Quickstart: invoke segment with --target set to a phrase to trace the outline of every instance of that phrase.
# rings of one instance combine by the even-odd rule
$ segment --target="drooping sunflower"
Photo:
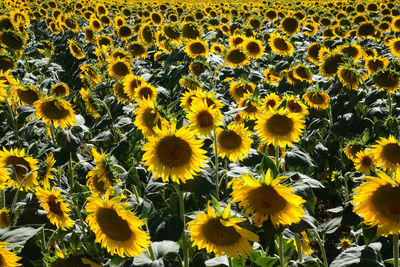
[[[253,140],[251,137],[252,133],[241,123],[231,122],[227,127],[227,129],[217,128],[216,132],[217,144],[218,156],[223,158],[227,157],[231,162],[236,162],[241,160],[249,154],[251,146]],[[214,149],[215,152],[215,146]]]
[[[238,81],[236,82],[231,82],[230,85],[229,92],[233,99],[237,101],[241,99],[245,94],[252,94],[254,91],[256,87],[256,85],[250,82]]]
[[[363,173],[367,175],[369,175],[372,170],[374,170],[374,160],[373,155],[370,150],[363,150],[365,151],[361,151],[357,152],[355,158],[353,159],[354,165],[356,170]]]
[[[15,187],[21,186],[21,189],[31,189],[33,186],[38,184],[37,179],[37,171],[33,171],[37,169],[38,160],[35,159],[26,155],[25,154],[25,149],[19,150],[17,148],[8,150],[4,146],[0,154],[0,168],[6,168],[6,172],[2,174],[7,176],[2,178],[6,181],[8,185]],[[25,178],[25,180],[22,186],[23,179]],[[26,178],[25,177],[28,173],[29,174]]]
[[[268,144],[272,143],[274,146],[278,146],[282,148],[287,146],[291,146],[293,142],[296,142],[300,140],[300,136],[302,133],[305,126],[305,122],[302,115],[295,113],[291,113],[285,108],[283,109],[271,109],[267,112],[263,114],[257,119],[255,129],[262,141]]]
[[[82,59],[84,59],[86,56],[82,49],[81,45],[80,45],[75,41],[71,39],[68,39],[69,48],[72,55],[74,57],[79,60]]]
[[[364,55],[364,51],[362,47],[358,44],[354,43],[353,44],[349,44],[340,46],[338,49],[339,51],[350,58],[355,62],[359,61]]]
[[[182,23],[181,26],[182,37],[188,39],[192,39],[194,40],[200,38],[202,34],[200,28],[196,23],[187,21],[187,22]]]
[[[400,58],[400,37],[396,37],[398,38],[393,38],[388,41],[388,46],[392,55],[398,58]]]
[[[244,208],[245,210],[245,216],[251,216],[256,225],[260,225],[265,221],[270,219],[273,225],[276,227],[289,225],[293,223],[298,223],[305,214],[305,210],[302,206],[306,201],[301,197],[292,193],[294,189],[278,184],[286,177],[284,176],[278,177],[274,179],[272,177],[270,168],[268,170],[263,181],[261,181],[245,174],[240,178],[236,178],[232,180],[232,187],[233,191],[231,194],[233,198],[233,202],[239,202],[239,207]]]
[[[309,68],[302,64],[299,64],[294,68],[292,73],[294,78],[295,78],[302,81],[303,82],[311,83],[313,74],[311,72]]]
[[[52,172],[57,172],[58,170],[54,168],[53,167],[56,162],[56,161],[52,152],[51,151],[48,155],[46,152],[46,160],[42,163],[41,164],[41,171],[40,169],[39,174],[38,180],[40,185],[41,183],[44,189],[49,189],[50,187],[50,180],[54,180],[54,175],[53,177]]]
[[[275,109],[282,103],[283,99],[279,98],[281,97],[275,93],[269,93],[268,95],[263,98],[261,106],[261,111],[265,113],[268,112],[269,112],[270,108]]]
[[[225,58],[225,62],[229,67],[236,68],[240,68],[250,64],[249,55],[247,51],[243,47],[239,46],[237,47],[231,47],[226,53]]]
[[[183,127],[177,130],[176,129],[176,122],[173,122],[168,129],[164,124],[161,129],[153,128],[158,136],[149,137],[149,141],[143,145],[142,150],[145,151],[143,158],[144,164],[151,171],[156,179],[161,178],[165,183],[170,177],[173,182],[179,183],[181,182],[185,183],[186,179],[193,179],[193,175],[201,169],[204,165],[205,160],[207,159],[206,152],[201,148],[203,144],[203,140],[196,140],[192,131],[187,127]]]
[[[238,108],[246,108],[239,112],[239,114],[245,119],[252,120],[256,120],[257,118],[260,114],[261,113],[260,108],[260,102],[259,97],[254,97],[250,94],[245,94],[238,102],[237,104]]]
[[[264,78],[265,76],[264,82],[272,86],[278,86],[282,79],[283,79],[282,75],[278,72],[272,67],[267,67],[263,72]]]
[[[153,102],[145,101],[140,103],[139,107],[135,110],[135,116],[134,124],[138,129],[142,131],[143,135],[147,138],[150,136],[155,136],[156,134],[153,128],[157,127],[161,129],[163,124],[168,124],[168,123],[157,110]]]
[[[71,211],[67,204],[66,204],[61,196],[61,190],[56,190],[53,188],[48,190],[44,190],[37,186],[36,191],[36,195],[40,202],[43,209],[47,212],[47,216],[51,223],[55,225],[63,230],[66,230],[73,227],[73,221],[67,213]]]
[[[389,64],[390,62],[387,58],[379,56],[373,56],[375,57],[369,56],[365,58],[365,67],[370,75],[376,72],[381,69],[385,69]]]
[[[34,105],[39,99],[40,101],[40,95],[39,88],[35,86],[33,86],[18,84],[20,85],[13,85],[10,89],[10,95],[17,101],[24,105]]]
[[[318,90],[310,90],[303,95],[303,98],[309,107],[317,109],[324,110],[328,108],[330,102],[330,98],[328,94],[325,92]]]
[[[45,96],[45,98],[37,101],[34,104],[36,111],[35,115],[38,119],[42,119],[45,123],[49,125],[53,124],[56,127],[61,126],[59,127],[66,128],[75,125],[76,122],[75,115],[70,103],[64,100],[55,97],[51,97]]]
[[[373,145],[372,148],[371,153],[376,161],[376,167],[382,167],[384,171],[386,171],[391,174],[394,172],[398,164],[400,164],[400,141],[396,140],[394,136],[390,135],[388,139],[383,137],[378,140],[376,145]]]
[[[243,46],[247,51],[249,55],[250,58],[255,59],[261,58],[263,56],[265,49],[261,41],[252,37],[251,38],[247,38],[243,44]]]
[[[85,105],[86,111],[89,114],[95,119],[99,118],[101,116],[98,112],[95,106],[93,97],[89,89],[81,88],[79,92],[80,93]]]
[[[13,215],[11,211],[12,210],[5,209],[1,208],[3,209],[0,209],[0,227],[7,227],[12,225],[13,221]]]
[[[130,63],[123,59],[117,59],[112,61],[111,61],[108,66],[108,73],[112,78],[119,79],[123,79],[132,73]]]
[[[111,255],[117,254],[121,257],[135,257],[139,255],[144,251],[146,247],[150,246],[150,235],[139,228],[145,224],[129,210],[129,203],[121,203],[121,197],[115,197],[110,199],[110,195],[111,191],[109,190],[105,195],[104,199],[93,196],[88,199],[88,203],[86,206],[86,210],[89,214],[86,219],[89,226],[96,236],[95,242],[101,243],[101,246],[106,248]]]
[[[285,95],[286,107],[291,113],[297,113],[303,115],[301,116],[305,116],[309,114],[309,112],[307,106],[304,104],[303,104],[299,98],[292,95]]]
[[[343,86],[347,87],[348,89],[357,91],[358,90],[360,85],[363,83],[362,80],[361,76],[354,67],[346,65],[343,65],[338,68],[337,75],[339,79]]]
[[[391,69],[386,68],[378,71],[372,76],[372,79],[377,87],[378,88],[384,89],[388,91],[388,93],[395,93],[400,87],[400,74]]]
[[[89,79],[89,81],[95,85],[97,85],[102,79],[102,77],[99,72],[94,66],[87,64],[83,64],[80,68],[81,72],[80,77],[81,79],[84,78],[85,74]]]
[[[138,33],[138,40],[143,42],[147,44],[147,45],[151,45],[154,41],[154,36],[153,31],[150,24],[148,23],[146,23],[141,26]]]
[[[190,232],[190,239],[193,243],[193,245],[197,245],[199,249],[205,248],[208,253],[214,253],[217,258],[223,255],[235,258],[240,258],[239,254],[243,257],[247,258],[253,251],[249,241],[258,241],[258,236],[250,231],[241,227],[237,224],[246,220],[245,218],[235,218],[231,217],[230,210],[231,203],[228,204],[223,213],[217,215],[213,209],[208,205],[207,214],[201,213],[196,214],[197,218],[191,221],[187,224]]]
[[[322,64],[320,66],[320,71],[319,71],[321,75],[326,77],[330,77],[334,76],[337,72],[340,64],[344,64],[345,63],[345,59],[343,54],[337,51],[333,52],[327,56],[322,60]]]
[[[154,102],[156,100],[158,91],[157,92],[157,88],[145,81],[143,81],[135,90],[135,100],[139,103],[146,101]]]
[[[291,85],[294,86],[302,84],[303,81],[302,80],[295,77],[294,74],[294,67],[291,67],[291,68],[283,70],[284,75],[285,74],[287,82]]]
[[[1,266],[8,267],[15,267],[23,265],[17,262],[21,259],[23,259],[22,258],[4,248],[7,246],[11,245],[11,244],[3,242],[0,242],[0,250]]]
[[[19,50],[23,49],[25,44],[25,40],[18,32],[11,30],[5,30],[7,31],[3,31],[0,35],[0,43],[4,45],[6,47],[12,50]]]
[[[310,44],[307,49],[307,60],[311,62],[315,65],[318,65],[320,60],[319,53],[320,49],[324,46],[322,44],[314,42],[315,43]]]
[[[209,107],[207,104],[205,99],[201,100],[202,99],[197,99],[193,104],[191,110],[187,114],[187,118],[190,125],[193,130],[197,136],[202,137],[209,137],[212,135],[212,131],[218,126],[220,125],[223,118],[221,111],[213,106]]]
[[[62,82],[60,83],[56,83],[58,84],[53,85],[50,91],[50,93],[52,96],[59,97],[64,97],[69,95],[70,91],[69,86],[66,84]]]
[[[398,223],[400,219],[399,205],[400,201],[400,171],[397,167],[395,179],[393,179],[383,172],[378,170],[376,171],[379,177],[373,177],[369,176],[365,177],[366,181],[354,190],[353,200],[351,202],[354,206],[354,212],[363,217],[365,224],[372,227],[377,226],[377,234],[386,236],[400,233],[400,228]]]
[[[193,59],[203,56],[207,58],[209,53],[208,45],[207,41],[199,39],[195,39],[197,40],[192,40],[186,43],[185,47],[185,51],[188,56]]]
[[[132,74],[128,74],[123,81],[123,89],[125,93],[131,100],[135,100],[136,92],[137,88],[139,87],[145,82],[142,77],[138,77]]]
[[[288,35],[290,36],[295,35],[299,30],[300,32],[301,24],[297,19],[296,17],[292,16],[285,16],[281,21],[280,25],[280,29]]]
[[[127,49],[131,55],[133,57],[137,59],[143,59],[147,57],[147,48],[140,42],[132,42],[128,44]]]
[[[290,42],[286,40],[287,39],[279,34],[280,33],[275,32],[270,35],[270,40],[269,38],[268,43],[271,48],[273,52],[279,55],[283,55],[287,56],[291,55],[294,51],[294,47],[293,46]]]
[[[206,62],[198,60],[194,60],[189,66],[189,70],[191,74],[192,74],[197,78],[203,73],[207,70],[210,70],[210,67]]]

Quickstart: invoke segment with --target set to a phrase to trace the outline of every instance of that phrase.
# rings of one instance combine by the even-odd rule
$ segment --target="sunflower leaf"
[[[385,266],[382,261],[379,260],[379,256],[378,254],[380,250],[381,244],[379,243],[373,243],[368,246],[358,246],[352,247],[347,249],[336,257],[330,265],[332,267],[358,266],[370,267],[379,266]]]
[[[46,224],[31,224],[29,225],[4,227],[0,229],[0,241],[3,242],[10,243],[11,245],[7,247],[11,249],[13,248],[22,245],[32,237],[38,233],[44,226]]]
[[[299,167],[315,167],[315,164],[312,158],[306,153],[302,151],[298,148],[295,146],[293,146],[292,150],[286,152],[285,161],[286,164],[290,166]]]
[[[218,266],[222,265],[225,266],[229,266],[229,263],[228,258],[225,254],[224,256],[218,257],[213,258],[206,261],[205,264],[207,267]]]

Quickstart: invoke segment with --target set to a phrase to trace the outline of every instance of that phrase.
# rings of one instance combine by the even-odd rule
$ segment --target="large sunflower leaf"
[[[379,243],[373,243],[368,246],[358,246],[352,247],[344,251],[340,254],[334,260],[330,265],[330,267],[338,267],[353,266],[366,267],[385,266],[382,261],[379,260],[378,254],[380,250],[382,245]]]
[[[14,247],[22,245],[28,240],[39,232],[44,226],[44,224],[29,224],[31,225],[5,227],[0,229],[0,241],[8,243],[12,244],[7,248],[14,248]]]

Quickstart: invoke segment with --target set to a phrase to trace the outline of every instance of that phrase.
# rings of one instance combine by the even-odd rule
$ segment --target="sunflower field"
[[[144,266],[193,267],[218,266],[241,267],[399,266],[400,196],[400,0],[343,0],[311,1],[235,0],[177,1],[95,0],[1,0],[0,8],[0,267],[26,266],[79,267],[116,266]]]

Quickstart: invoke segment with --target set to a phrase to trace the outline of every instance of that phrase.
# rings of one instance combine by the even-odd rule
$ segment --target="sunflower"
[[[39,88],[35,86],[22,85],[20,84],[18,85],[13,85],[10,89],[10,95],[17,101],[24,105],[33,105],[40,99],[40,95]]]
[[[365,21],[360,24],[359,25],[357,29],[357,36],[361,39],[365,39],[369,37],[367,36],[372,36],[375,34],[376,30],[374,23],[370,21]]]
[[[46,152],[46,159],[41,165],[43,168],[42,167],[40,172],[39,170],[39,183],[41,183],[42,184],[44,189],[49,189],[50,187],[50,183],[49,179],[54,180],[54,175],[53,177],[52,172],[57,172],[58,170],[54,168],[53,167],[56,162],[56,161],[52,152],[51,151],[48,155]]]
[[[363,82],[362,81],[361,74],[358,73],[357,70],[350,66],[346,65],[343,65],[338,68],[337,75],[339,79],[343,86],[347,87],[348,89],[358,91],[359,87]]]
[[[191,90],[201,90],[200,82],[193,77],[187,76],[183,76],[180,80],[179,78],[179,83],[183,88]]]
[[[272,33],[269,38],[268,43],[271,48],[273,52],[279,55],[283,55],[287,56],[291,55],[294,51],[294,49],[293,45],[282,36],[279,33],[275,32],[276,33]]]
[[[217,258],[223,255],[235,258],[240,258],[239,254],[243,257],[247,258],[253,251],[252,247],[249,241],[258,241],[258,236],[252,232],[239,226],[237,224],[246,220],[245,218],[232,218],[230,212],[231,203],[228,203],[223,213],[217,215],[213,209],[208,205],[207,214],[201,213],[196,214],[197,218],[188,223],[188,231],[190,231],[190,240],[200,249],[205,248],[208,253],[214,253]]]
[[[7,168],[7,172],[2,174],[7,176],[2,178],[7,181],[8,185],[12,185],[14,187],[20,187],[22,182],[24,178],[25,180],[21,188],[30,189],[34,186],[38,184],[37,179],[37,171],[33,171],[37,169],[38,160],[31,157],[25,155],[25,149],[19,150],[17,148],[8,150],[4,146],[0,154],[0,168]],[[26,177],[24,177],[28,174],[30,174]]]
[[[378,56],[369,56],[365,58],[365,67],[370,75],[371,74],[372,74],[380,70],[380,69],[384,69],[389,65],[390,61],[386,58]]]
[[[148,23],[146,23],[141,26],[138,33],[138,40],[143,42],[147,44],[148,45],[152,44],[154,41],[154,36],[153,31],[150,24]]]
[[[310,21],[304,24],[304,28],[303,33],[308,36],[313,36],[317,33],[318,29],[318,24],[314,22]]]
[[[391,27],[392,31],[396,32],[400,32],[400,16],[395,16],[397,17],[393,17],[391,21]]]
[[[157,25],[161,25],[163,21],[163,17],[161,13],[157,12],[152,12],[150,15],[151,20],[153,24]]]
[[[268,95],[263,98],[261,106],[261,111],[265,113],[269,112],[270,110],[270,108],[275,109],[282,103],[283,99],[279,98],[281,97],[275,93],[269,93]]]
[[[364,151],[364,147],[365,148],[363,144],[357,141],[350,141],[346,146],[346,147],[344,150],[344,152],[348,159],[349,159],[354,161],[356,158],[356,154],[361,151]]]
[[[339,51],[350,58],[355,62],[359,61],[364,56],[364,52],[363,48],[359,45],[355,43],[351,44],[345,45],[343,45],[338,48]]]
[[[319,53],[320,49],[324,46],[322,44],[314,42],[315,43],[310,44],[307,48],[307,60],[314,64],[314,65],[318,65],[320,60]]]
[[[378,170],[377,171],[378,177],[373,177],[369,176],[365,177],[366,181],[354,190],[353,200],[351,202],[354,206],[354,212],[363,217],[365,224],[371,227],[377,226],[377,234],[386,236],[398,234],[400,232],[400,228],[398,223],[400,219],[399,205],[400,199],[400,171],[397,167],[395,179],[393,179],[383,172]]]
[[[112,78],[119,79],[123,79],[132,73],[130,64],[125,60],[123,59],[115,59],[117,60],[113,60],[109,63],[107,71]]]
[[[166,182],[170,177],[173,182],[179,183],[183,182],[184,184],[187,179],[193,179],[193,175],[200,170],[207,158],[206,153],[207,152],[200,148],[203,146],[203,140],[196,140],[192,131],[190,131],[188,127],[183,127],[177,130],[176,129],[176,122],[173,122],[169,128],[164,125],[163,124],[161,129],[155,128],[157,136],[149,137],[149,141],[143,145],[142,150],[145,151],[143,158],[144,164],[153,174],[155,179],[162,178],[163,182]]]
[[[150,246],[150,236],[139,228],[145,224],[129,210],[129,204],[121,202],[121,197],[115,197],[110,199],[110,195],[111,191],[109,190],[105,195],[104,199],[94,196],[90,197],[86,206],[86,210],[89,214],[86,219],[90,229],[94,232],[96,237],[95,242],[101,243],[101,246],[106,248],[111,255],[117,254],[121,257],[135,257],[139,255],[144,251],[146,247]]]
[[[385,89],[390,93],[394,93],[399,89],[400,85],[400,75],[396,72],[390,69],[386,68],[378,71],[372,76],[372,78],[377,88]]]
[[[143,135],[147,138],[150,136],[155,136],[156,134],[153,128],[157,127],[161,129],[163,124],[167,125],[168,123],[157,110],[153,102],[145,101],[141,103],[135,112],[135,116],[134,124],[138,129],[142,131]]]
[[[305,116],[309,114],[309,112],[307,106],[301,102],[301,101],[299,98],[292,95],[286,95],[284,99],[285,99],[286,103],[286,108],[292,113],[297,113],[303,115],[301,116]]]
[[[69,217],[67,213],[70,212],[70,209],[63,199],[60,195],[62,190],[56,190],[53,188],[49,190],[44,190],[37,186],[36,191],[36,195],[40,202],[43,209],[47,212],[47,216],[51,223],[62,229],[63,231],[73,227],[73,220]]]
[[[294,86],[298,85],[302,83],[302,80],[295,77],[294,74],[294,67],[291,68],[283,70],[284,75],[285,74],[287,82],[291,85]]]
[[[58,84],[53,85],[50,91],[50,93],[52,96],[59,97],[64,97],[69,95],[70,94],[70,90],[68,85],[62,82],[60,83],[56,83]]]
[[[374,162],[373,155],[370,150],[363,150],[365,151],[361,151],[357,152],[355,158],[353,159],[354,165],[356,170],[363,173],[367,175],[369,175],[372,170],[374,170]]]
[[[301,23],[293,16],[287,16],[281,20],[280,27],[281,30],[288,35],[291,36],[295,35],[300,29],[301,27]]]
[[[1,71],[0,69],[0,87],[6,87],[10,85],[13,85],[17,83],[17,81],[10,73],[11,70],[5,71]]]
[[[190,112],[192,108],[192,104],[195,99],[201,97],[199,96],[203,97],[206,95],[205,92],[200,89],[194,89],[196,90],[189,89],[189,90],[183,93],[182,94],[180,100],[180,105],[184,110],[186,112]]]
[[[81,88],[79,92],[80,93],[85,105],[86,111],[88,113],[95,119],[99,118],[101,116],[96,109],[95,105],[94,104],[94,100],[92,95],[88,89],[82,88]]]
[[[233,202],[239,202],[239,207],[244,208],[245,210],[245,216],[251,216],[255,224],[259,226],[265,221],[269,219],[275,227],[290,225],[294,223],[298,223],[305,214],[305,210],[302,206],[306,201],[302,198],[292,193],[294,189],[278,184],[286,177],[284,176],[273,179],[271,175],[271,171],[269,168],[263,181],[261,181],[245,174],[240,178],[236,178],[232,180],[232,187],[233,191],[231,194],[233,198]]]
[[[240,110],[240,114],[246,121],[246,119],[251,120],[256,120],[257,118],[260,114],[261,113],[260,108],[260,102],[258,97],[254,97],[250,94],[245,94],[238,102],[237,104],[238,108],[246,108],[241,111]]]
[[[13,221],[13,212],[12,214],[11,210],[5,209],[0,209],[0,227],[7,227],[12,225]]]
[[[210,67],[206,62],[198,60],[194,60],[189,66],[189,72],[192,74],[197,78],[203,73],[207,70],[210,70]]]
[[[82,49],[81,45],[80,45],[73,40],[72,39],[68,39],[69,48],[72,55],[74,57],[79,60],[82,59],[84,59],[86,57]]]
[[[270,108],[269,112],[263,114],[257,119],[255,129],[260,137],[261,137],[262,141],[268,144],[272,143],[275,146],[284,147],[292,145],[292,142],[296,142],[300,140],[300,136],[302,133],[305,126],[305,122],[303,118],[300,114],[295,113],[291,113],[286,109],[277,109],[275,110]]]
[[[398,38],[393,38],[388,41],[388,46],[392,55],[396,57],[400,58],[400,37],[396,37]]]
[[[344,64],[345,63],[345,59],[343,54],[339,52],[333,52],[327,56],[322,60],[322,64],[320,66],[320,71],[319,71],[321,75],[326,77],[330,77],[334,76],[337,72],[340,64]]]
[[[251,137],[252,133],[241,123],[231,122],[227,127],[227,129],[220,128],[218,127],[216,131],[217,144],[218,156],[222,158],[226,157],[232,162],[236,162],[244,159],[242,158],[247,157],[250,152],[251,145],[253,141]],[[214,149],[215,152],[215,146]]]
[[[113,45],[113,39],[110,37],[106,35],[100,35],[96,37],[97,45],[100,49],[101,48],[104,46],[108,47],[112,47]]]
[[[75,125],[76,122],[75,115],[70,103],[64,100],[54,97],[49,97],[45,96],[45,98],[35,102],[34,105],[36,109],[36,113],[35,114],[38,119],[42,118],[45,123],[49,125],[53,124],[56,127],[60,126],[60,127],[64,128]]]
[[[129,103],[131,99],[130,98],[125,92],[124,90],[124,86],[123,82],[118,82],[113,85],[113,92],[116,97],[117,95],[117,101],[126,105]]]
[[[256,85],[250,82],[236,81],[238,82],[231,82],[230,85],[229,92],[231,96],[234,100],[238,101],[246,94],[252,94],[254,91],[256,87]]]
[[[147,57],[147,49],[142,43],[138,42],[133,42],[128,44],[127,49],[131,55],[133,57],[137,59],[143,59]]]
[[[229,66],[233,68],[240,68],[250,64],[249,55],[247,51],[248,50],[246,50],[239,46],[240,47],[231,47],[227,52],[225,58],[225,63]]]
[[[272,86],[278,86],[282,79],[283,79],[282,75],[278,72],[272,67],[267,67],[263,72],[263,76],[265,77],[264,82]]]
[[[229,45],[229,46],[233,47],[234,46],[238,46],[243,44],[247,38],[245,38],[247,37],[241,34],[235,34],[231,36],[230,37],[228,41]]]
[[[131,27],[128,26],[130,25],[123,24],[116,29],[117,35],[120,39],[125,40],[126,40],[130,39],[133,34],[133,31]]]
[[[11,244],[3,242],[0,242],[0,250],[1,266],[8,267],[15,267],[23,265],[17,262],[20,260],[22,258],[4,248],[5,247],[11,245]]]
[[[81,79],[86,78],[85,76],[87,76],[89,78],[90,82],[96,85],[102,80],[102,76],[101,76],[96,68],[92,66],[87,64],[84,64],[80,66],[81,73],[80,75]]]
[[[317,109],[324,110],[328,108],[330,102],[330,98],[328,94],[325,92],[318,90],[310,90],[303,95],[303,98],[309,107]]]
[[[382,137],[377,143],[377,144],[372,146],[371,154],[376,161],[375,163],[377,167],[382,167],[384,171],[390,172],[390,174],[394,172],[398,164],[400,164],[400,142],[396,140],[394,136],[390,135],[388,139]]]
[[[132,100],[135,100],[136,92],[137,88],[141,86],[145,82],[142,77],[138,77],[132,74],[128,74],[123,81],[123,90],[126,95]]]
[[[91,29],[96,32],[100,32],[103,28],[101,21],[99,20],[94,16],[93,15],[90,19],[89,24]]]
[[[135,100],[139,103],[146,101],[154,102],[156,100],[158,91],[157,92],[157,88],[156,88],[149,83],[145,81],[143,81],[135,90]]]
[[[311,83],[312,81],[312,74],[308,67],[305,66],[301,64],[299,64],[294,68],[292,73],[294,78],[295,78],[303,82]]]
[[[225,46],[219,43],[214,43],[211,45],[210,52],[213,54],[218,55],[222,54],[225,50]]]
[[[6,72],[15,68],[16,66],[14,62],[14,58],[9,55],[0,53],[0,71]]]
[[[113,186],[113,183],[109,175],[105,174],[97,165],[95,168],[88,172],[87,177],[86,175],[87,180],[86,185],[89,188],[93,195],[98,195],[103,196],[107,191],[109,189]]]
[[[176,25],[172,24],[165,24],[162,28],[162,30],[165,36],[171,41],[178,45],[181,43],[181,33],[179,29]]]
[[[213,106],[209,107],[207,104],[205,99],[201,100],[202,99],[197,99],[193,104],[191,109],[187,114],[187,118],[190,125],[193,130],[197,136],[202,137],[209,137],[212,135],[212,131],[218,126],[220,125],[223,118],[221,111]]]
[[[196,39],[197,40],[192,40],[186,43],[185,47],[185,51],[188,56],[193,59],[203,56],[207,58],[209,53],[207,41]]]
[[[247,38],[243,44],[243,46],[247,51],[249,55],[249,57],[253,59],[257,59],[263,56],[265,49],[261,41],[256,39],[253,37],[249,38]]]
[[[3,45],[12,50],[19,50],[23,49],[25,44],[25,40],[19,33],[12,30],[6,30],[8,31],[3,31],[0,35],[0,41]]]
[[[200,38],[202,34],[200,29],[198,25],[196,23],[192,22],[185,22],[181,24],[181,27],[182,37],[186,39],[190,39],[194,40]]]

